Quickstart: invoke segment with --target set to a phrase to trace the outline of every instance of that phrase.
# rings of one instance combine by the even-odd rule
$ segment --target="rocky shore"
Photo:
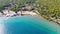
[[[29,15],[33,16],[37,16],[39,15],[32,11],[17,11],[17,12],[10,10],[2,10],[4,11],[0,12],[0,17],[4,17],[2,16],[9,17],[18,16]]]

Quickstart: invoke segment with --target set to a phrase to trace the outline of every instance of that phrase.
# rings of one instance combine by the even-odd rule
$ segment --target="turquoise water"
[[[4,27],[4,29],[0,29],[0,30],[4,30],[2,32],[0,32],[1,34],[60,34],[60,26],[55,23],[52,22],[50,22],[46,20],[41,18],[38,18],[38,17],[32,17],[32,16],[17,16],[17,17],[11,17],[12,18],[6,19],[6,18],[5,19],[3,18],[3,20],[1,20],[1,17],[0,20],[3,25],[3,26],[1,25],[2,27],[1,28],[3,28]],[[1,33],[4,32],[4,33]],[[3,21],[3,22],[2,21]]]

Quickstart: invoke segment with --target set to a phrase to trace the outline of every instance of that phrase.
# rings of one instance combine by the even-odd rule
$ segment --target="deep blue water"
[[[44,19],[36,17],[28,16],[18,16],[16,17],[12,17],[8,19],[3,21],[4,27],[4,33],[2,34],[60,34],[60,26],[52,22],[50,22]]]

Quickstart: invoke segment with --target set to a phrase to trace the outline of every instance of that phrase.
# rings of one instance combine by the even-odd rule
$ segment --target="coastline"
[[[60,21],[59,23],[60,19],[49,18],[51,19],[49,20],[45,18],[44,17],[43,15],[42,17],[40,13],[36,11],[36,13],[39,15],[36,17],[41,18],[47,20],[50,22],[54,22],[54,23],[59,25],[60,27]]]
[[[3,15],[0,11],[0,17],[7,17],[8,20],[10,17],[22,16],[34,16],[39,18],[46,19],[47,21],[47,19],[42,16],[36,11],[37,12],[29,11],[22,11],[22,14],[21,11],[18,11],[16,14],[15,12],[10,10],[10,12],[7,11],[9,10],[6,10],[2,12],[4,13]],[[57,22],[53,20],[49,22],[54,22],[59,25],[60,25],[60,23]],[[48,20],[48,21],[49,21],[50,20]]]

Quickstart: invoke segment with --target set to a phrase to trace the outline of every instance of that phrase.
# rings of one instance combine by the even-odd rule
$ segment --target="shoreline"
[[[7,19],[11,17],[16,17],[16,16],[35,16],[39,18],[46,19],[47,20],[47,19],[42,16],[38,12],[33,12],[33,11],[22,11],[22,14],[21,11],[20,11],[16,13],[10,10],[10,12],[8,12],[8,10],[7,10],[4,12],[5,14],[3,14],[0,12],[0,17],[7,17]],[[52,20],[52,22],[54,22],[57,23],[58,25],[60,25],[60,23],[57,22],[57,21]],[[49,21],[51,22],[50,20],[48,20]],[[6,15],[5,14],[6,14]]]
[[[59,20],[55,19],[52,19],[52,18],[49,20],[45,18],[43,17],[45,16],[42,16],[38,13],[40,12],[36,12],[38,15],[38,17],[49,21],[49,22],[53,22],[59,25],[60,27],[60,21],[59,23],[60,19]]]

